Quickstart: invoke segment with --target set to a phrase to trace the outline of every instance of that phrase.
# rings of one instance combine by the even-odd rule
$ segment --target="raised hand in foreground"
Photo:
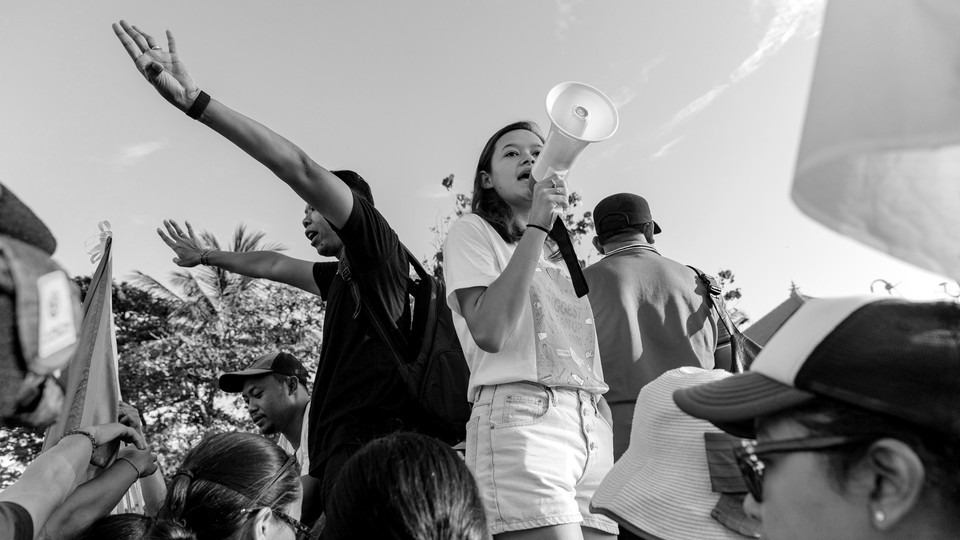
[[[167,29],[166,34],[169,51],[164,51],[156,39],[123,20],[112,25],[115,33],[132,59],[139,72],[146,78],[165,99],[182,111],[187,111],[199,95],[200,90],[189,75],[185,66],[178,56],[176,42],[171,32]]]
[[[201,263],[201,257],[206,249],[194,232],[189,222],[185,222],[187,233],[185,234],[177,222],[170,220],[164,220],[164,225],[166,229],[166,233],[160,228],[157,229],[157,233],[166,244],[174,251],[177,256],[171,260],[180,267],[194,267]]]

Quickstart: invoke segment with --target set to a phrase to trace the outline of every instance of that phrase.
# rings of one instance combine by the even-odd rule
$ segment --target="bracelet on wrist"
[[[203,251],[200,257],[200,261],[202,265],[209,266],[209,258],[208,260],[209,254],[214,250],[212,249],[208,249],[204,251]]]
[[[186,112],[187,116],[195,120],[198,120],[210,102],[211,98],[207,93],[201,90],[192,104]]]
[[[550,230],[545,227],[536,224],[528,223],[527,226],[529,228],[533,228],[538,229],[548,234],[549,236]]]
[[[143,472],[136,465],[133,461],[126,457],[122,456],[119,456],[116,461],[125,461],[133,467],[137,474],[138,479],[144,477]]]
[[[82,435],[86,437],[90,440],[92,447],[91,455],[99,446],[97,443],[95,438],[89,431],[82,429],[74,429],[66,432],[61,436],[61,441],[65,438],[69,436],[76,435]]]

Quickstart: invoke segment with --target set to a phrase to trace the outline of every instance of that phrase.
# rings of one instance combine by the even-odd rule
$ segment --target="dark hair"
[[[536,123],[526,121],[520,121],[505,126],[492,135],[485,145],[480,155],[476,170],[472,198],[472,211],[490,224],[507,243],[516,243],[525,232],[516,225],[512,208],[502,199],[495,189],[487,189],[482,186],[483,173],[490,174],[496,144],[502,136],[512,131],[523,130],[533,132],[542,142],[544,139]]]
[[[471,540],[489,538],[481,499],[473,477],[459,456],[449,447],[430,437],[408,433],[399,433],[372,441],[348,460],[341,472],[329,499],[324,537],[333,540],[353,538],[378,538],[402,540]]]
[[[369,184],[357,173],[351,170],[335,170],[331,172],[339,178],[357,195],[368,202],[371,206],[375,206],[373,194]]]
[[[872,443],[883,438],[896,439],[911,447],[925,467],[925,493],[933,496],[930,502],[937,504],[942,516],[960,516],[960,440],[956,437],[933,431],[897,418],[846,404],[829,398],[819,397],[810,402],[764,420],[776,418],[792,420],[807,428],[812,435],[823,436],[834,436],[863,437],[865,443],[845,446],[824,453],[827,459],[830,474],[841,493],[845,488],[846,482],[855,465],[864,459]]]
[[[242,512],[266,507],[285,512],[285,507],[295,501],[300,490],[299,466],[294,457],[288,457],[281,448],[269,440],[250,433],[232,432],[208,435],[187,453],[177,473],[171,478],[164,506],[158,517],[182,522],[195,533],[198,539],[229,537],[245,526],[251,515]]]
[[[98,518],[90,526],[77,536],[75,540],[101,540],[105,539],[116,540],[196,540],[196,535],[175,521],[167,519],[156,519],[139,514],[127,513],[123,514],[109,515]]]

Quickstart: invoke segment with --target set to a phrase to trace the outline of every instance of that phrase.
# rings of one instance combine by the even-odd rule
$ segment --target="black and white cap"
[[[673,397],[678,406],[690,415],[707,420],[725,431],[741,437],[754,438],[756,418],[775,414],[823,396],[854,406],[884,414],[955,437],[960,437],[960,304],[953,302],[920,302],[878,297],[815,298],[805,303],[774,335],[747,372],[715,382],[676,391]]]

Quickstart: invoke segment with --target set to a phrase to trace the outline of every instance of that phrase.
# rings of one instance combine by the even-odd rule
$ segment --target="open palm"
[[[179,59],[175,38],[169,30],[166,31],[169,51],[164,51],[155,38],[123,20],[112,25],[115,33],[134,62],[138,70],[157,90],[169,102],[185,112],[196,98],[200,91],[188,73],[185,65]]]

